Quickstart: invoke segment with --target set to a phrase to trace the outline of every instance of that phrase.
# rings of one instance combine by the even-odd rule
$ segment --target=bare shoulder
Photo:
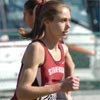
[[[30,65],[34,63],[34,64],[38,64],[36,63],[40,64],[41,62],[41,65],[44,60],[44,54],[45,54],[43,46],[38,42],[32,42],[34,43],[30,43],[27,47],[26,51],[25,52],[22,60],[23,62],[24,63],[29,65],[30,63]]]
[[[68,47],[66,44],[62,44],[64,51],[65,54],[69,52]]]

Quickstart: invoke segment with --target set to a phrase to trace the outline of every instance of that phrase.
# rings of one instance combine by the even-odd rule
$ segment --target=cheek
[[[60,24],[56,24],[53,26],[52,27],[54,30],[53,31],[58,34],[62,33],[64,29],[63,27],[64,26]]]
[[[63,23],[59,23],[58,25],[58,29],[61,31],[63,31],[65,28],[65,24]]]

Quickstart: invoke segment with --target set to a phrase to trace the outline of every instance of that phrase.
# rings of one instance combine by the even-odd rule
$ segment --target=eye
[[[72,19],[63,18],[61,22],[70,22],[71,20]]]
[[[68,19],[65,18],[61,19],[61,22],[66,22],[67,20]]]

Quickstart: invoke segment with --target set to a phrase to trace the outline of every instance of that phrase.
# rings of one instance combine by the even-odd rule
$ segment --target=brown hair
[[[29,11],[29,14],[33,15],[33,11],[34,7],[38,4],[37,0],[29,0],[25,2],[24,7],[26,9]]]
[[[41,6],[42,6],[39,14],[36,14],[34,27],[33,28],[31,32],[29,33],[28,34],[27,38],[29,38],[34,39],[32,40],[39,39],[43,34],[43,32],[45,28],[45,26],[43,22],[44,18],[49,19],[47,20],[53,21],[54,17],[60,13],[61,12],[61,8],[64,7],[68,8],[70,10],[69,6],[66,4],[62,2],[55,0],[51,0],[45,3],[46,4],[41,4]],[[40,6],[39,4],[37,7]]]
[[[25,2],[24,7],[29,13],[31,15],[33,15],[33,10],[38,3],[41,2],[45,2],[50,0],[29,0]],[[23,37],[27,37],[25,38],[30,37],[27,35],[29,35],[27,30],[25,28],[21,27],[18,29],[18,31],[21,35]]]

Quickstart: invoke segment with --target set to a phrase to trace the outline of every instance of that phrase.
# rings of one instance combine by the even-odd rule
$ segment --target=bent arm
[[[79,79],[75,77],[70,77],[66,78],[64,82],[55,84],[54,85],[38,86],[32,86],[32,84],[34,81],[36,77],[39,66],[44,63],[45,58],[44,55],[44,50],[42,46],[40,45],[38,44],[40,43],[36,43],[34,44],[29,46],[26,51],[22,61],[23,62],[23,66],[19,80],[18,86],[16,90],[16,95],[17,93],[18,100],[33,100],[40,97],[48,95],[54,93],[58,92],[62,92],[63,90],[63,92],[68,91],[76,90],[78,89]]]
[[[50,95],[49,94],[57,92],[61,90],[61,83],[55,84],[56,85],[40,86],[41,87],[36,86],[32,86],[32,84],[34,81],[36,77],[39,65],[41,65],[44,61],[44,53],[43,48],[42,50],[37,42],[36,44],[32,45],[29,46],[26,51],[22,61],[23,62],[23,66],[19,80],[18,86],[16,90],[17,95],[18,99],[19,100],[32,100],[46,95]]]
[[[73,76],[74,74],[75,65],[70,54],[68,49],[67,46],[64,46],[65,60],[65,78],[67,78],[69,76]],[[72,100],[71,96],[71,92],[70,91],[66,91],[65,93],[66,97],[68,100]]]
[[[64,46],[65,59],[65,77],[72,76],[74,75],[75,65],[72,58],[70,54],[67,46],[65,45]]]

